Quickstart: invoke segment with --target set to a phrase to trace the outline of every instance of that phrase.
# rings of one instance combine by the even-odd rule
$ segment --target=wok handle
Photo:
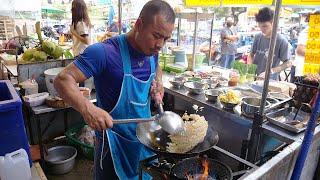
[[[161,114],[164,112],[163,108],[163,104],[161,103],[159,104],[158,105],[158,113]]]
[[[153,121],[156,119],[153,117],[149,118],[142,118],[136,119],[138,118],[134,119],[119,119],[111,121],[114,123],[112,124],[120,124],[133,123],[137,123],[146,122]]]

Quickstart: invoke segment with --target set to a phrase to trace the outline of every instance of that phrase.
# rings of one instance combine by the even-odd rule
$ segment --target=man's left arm
[[[291,59],[291,45],[286,40],[280,45],[279,50],[279,54],[278,54],[280,59],[283,63],[275,67],[271,68],[270,73],[270,74],[279,73],[284,70],[292,66],[293,65],[293,61]],[[264,78],[265,76],[265,72],[263,72],[257,76]]]
[[[291,59],[291,50],[292,46],[285,40],[280,47],[279,55],[280,55],[279,59],[283,62],[282,64],[271,69],[271,73],[278,73],[292,66],[293,65],[293,61]]]

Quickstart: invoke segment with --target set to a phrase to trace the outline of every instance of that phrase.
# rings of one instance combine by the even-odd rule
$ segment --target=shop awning
[[[42,14],[43,13],[52,14],[67,13],[65,11],[54,7],[48,6],[42,6],[41,9]]]

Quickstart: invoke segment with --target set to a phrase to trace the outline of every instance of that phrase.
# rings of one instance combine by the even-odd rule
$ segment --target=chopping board
[[[45,101],[46,103],[46,105],[50,106],[48,107],[59,108],[65,108],[70,106],[64,102],[62,98],[55,96],[50,96],[48,97],[47,97]]]

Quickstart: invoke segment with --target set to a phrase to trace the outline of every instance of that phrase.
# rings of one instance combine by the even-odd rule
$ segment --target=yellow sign
[[[320,26],[320,15],[310,15],[309,24],[309,26]],[[316,28],[318,27],[314,27],[312,28]]]
[[[309,40],[314,39],[320,39],[320,29],[318,29],[310,28],[308,32],[308,38]]]
[[[293,5],[297,6],[306,5],[320,5],[320,0],[283,0],[282,5]]]
[[[222,5],[272,5],[273,0],[222,0]]]
[[[308,40],[310,41],[307,41],[306,47],[308,50],[312,50],[315,51],[313,50],[320,51],[320,41]]]
[[[320,15],[311,15],[310,18],[309,22],[308,39],[306,46],[305,61],[304,68],[304,72],[305,74],[308,73],[314,74],[319,73],[320,67],[320,19]],[[318,1],[320,0],[316,0]]]
[[[320,55],[318,50],[318,53],[311,53],[307,52],[305,55],[305,63],[320,64]]]
[[[189,7],[198,6],[220,6],[220,0],[185,0],[185,5]]]

